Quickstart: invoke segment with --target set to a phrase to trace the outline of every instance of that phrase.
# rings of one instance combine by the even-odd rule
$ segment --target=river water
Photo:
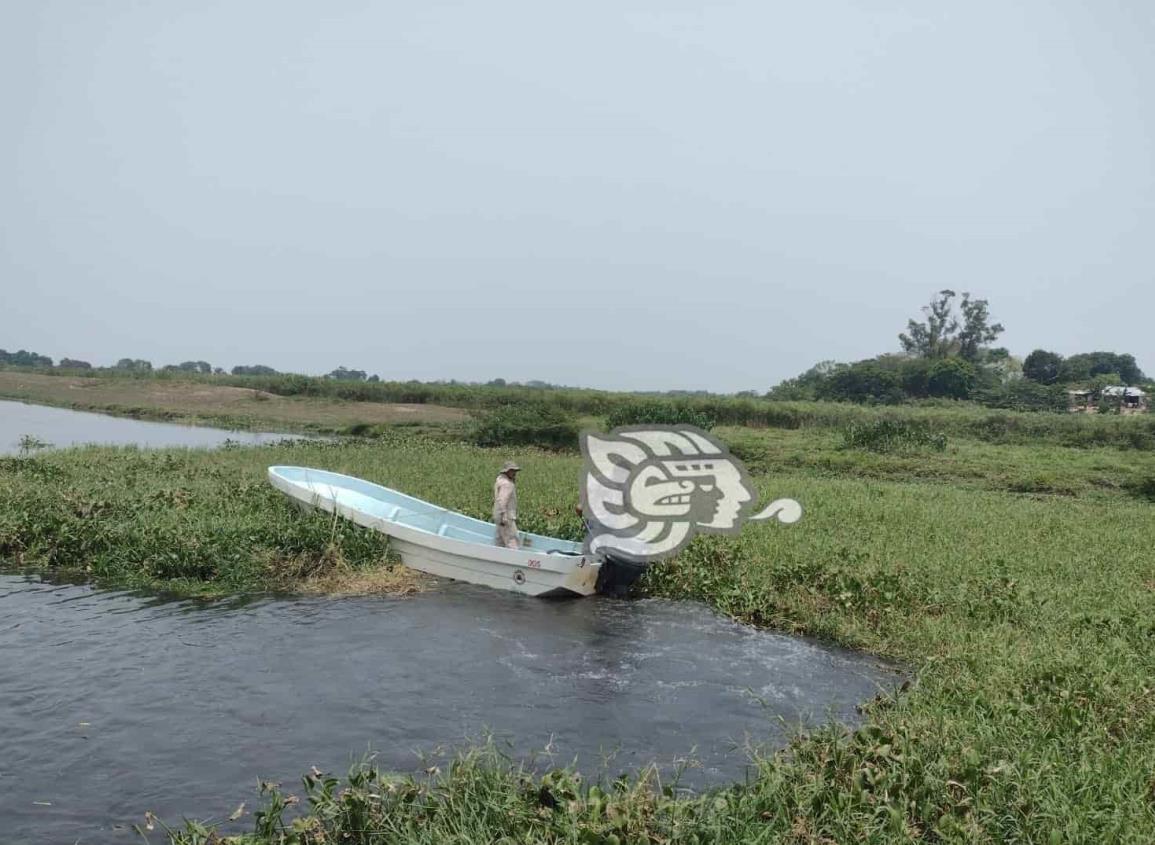
[[[63,447],[95,443],[107,445],[135,445],[143,447],[162,447],[181,446],[206,448],[223,445],[227,441],[250,446],[286,439],[292,435],[244,431],[231,431],[205,427],[143,421],[52,407],[0,400],[0,455],[18,453],[21,439],[27,434],[56,447]]]
[[[557,765],[577,759],[584,772],[614,775],[652,761],[668,766],[688,755],[700,762],[683,781],[697,787],[740,779],[745,773],[744,743],[781,744],[788,725],[855,719],[854,704],[898,682],[894,671],[870,658],[735,624],[696,604],[651,600],[627,602],[596,598],[558,603],[454,583],[406,598],[262,598],[208,604],[66,584],[18,574],[0,577],[0,843],[126,843],[139,841],[129,827],[150,810],[171,823],[185,817],[222,819],[243,800],[258,806],[257,778],[293,783],[311,766],[339,771],[369,749],[388,770],[417,771],[422,765],[417,753],[481,737],[488,730],[520,756],[552,746]],[[249,829],[248,816],[226,829]]]

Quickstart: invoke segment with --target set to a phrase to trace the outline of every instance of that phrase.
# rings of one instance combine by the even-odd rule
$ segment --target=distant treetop
[[[924,358],[944,358],[956,355],[968,361],[977,362],[985,348],[995,341],[1004,330],[1003,325],[990,322],[989,303],[984,299],[972,299],[970,293],[964,291],[959,307],[961,314],[955,314],[953,301],[957,294],[953,290],[943,289],[923,310],[925,321],[909,320],[907,332],[899,334],[899,340],[905,353]]]
[[[5,364],[13,366],[34,367],[53,367],[53,361],[51,358],[21,349],[16,352],[8,352],[0,348],[0,364]]]
[[[341,366],[327,374],[327,378],[346,381],[365,381],[369,380],[366,372],[359,370],[351,370]]]
[[[152,372],[153,366],[148,360],[140,359],[122,358],[116,364],[113,369],[135,372]]]
[[[1110,375],[1109,381],[1120,382],[1126,385],[1134,385],[1144,382],[1146,378],[1133,355],[1099,351],[1073,355],[1065,359],[1057,353],[1036,348],[1024,361],[1024,376],[1041,384],[1088,384]]]

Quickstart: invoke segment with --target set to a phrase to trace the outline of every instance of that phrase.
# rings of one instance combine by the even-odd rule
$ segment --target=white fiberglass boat
[[[289,466],[273,466],[268,469],[269,483],[300,504],[334,513],[390,536],[390,546],[410,568],[435,575],[535,596],[584,596],[594,594],[601,563],[585,555],[579,543],[521,532],[522,549],[515,550],[495,545],[495,526],[364,480],[323,470]]]

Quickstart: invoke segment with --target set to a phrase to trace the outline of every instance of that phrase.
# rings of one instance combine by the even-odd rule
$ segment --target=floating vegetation
[[[593,787],[572,772],[533,774],[484,753],[445,765],[440,775],[408,780],[363,772],[331,786],[327,775],[312,785],[321,802],[278,808],[270,792],[258,828],[235,841],[260,845],[318,845],[322,842],[892,842],[1155,842],[1155,690],[1155,583],[1151,567],[1155,525],[1146,495],[1155,457],[1144,451],[1003,445],[953,437],[949,453],[928,447],[892,452],[842,448],[833,430],[742,430],[743,451],[761,463],[755,481],[764,499],[788,490],[807,507],[807,520],[788,531],[751,527],[738,538],[700,537],[673,562],[650,568],[642,587],[650,595],[700,599],[740,619],[900,659],[919,677],[907,693],[870,702],[862,730],[824,730],[798,737],[784,753],[759,759],[749,783],[695,797],[678,796],[642,776]],[[0,559],[69,568],[121,582],[206,592],[244,590],[317,577],[343,565],[354,571],[389,565],[382,537],[325,516],[304,517],[265,483],[265,468],[274,463],[305,464],[358,475],[483,519],[491,503],[493,474],[510,451],[401,435],[382,443],[306,443],[212,452],[91,449],[50,452],[0,462]],[[573,511],[580,457],[526,447],[517,449],[524,527],[553,536],[581,537],[581,525]],[[180,845],[220,841],[207,825],[172,834]]]

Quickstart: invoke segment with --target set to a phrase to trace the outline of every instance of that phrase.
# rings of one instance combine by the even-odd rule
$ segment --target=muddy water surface
[[[164,819],[226,817],[242,799],[255,806],[258,777],[293,784],[311,766],[342,771],[354,757],[372,748],[385,768],[411,771],[421,766],[417,753],[491,732],[521,755],[552,746],[558,765],[576,758],[588,773],[604,767],[611,776],[653,760],[667,765],[691,755],[701,762],[686,777],[696,787],[743,777],[746,743],[780,744],[787,725],[855,718],[854,704],[898,682],[894,672],[869,658],[734,624],[699,605],[655,600],[624,602],[598,598],[556,603],[454,583],[410,598],[264,598],[207,605],[42,581],[34,576],[0,576],[0,843],[138,843],[129,826],[150,809]]]

